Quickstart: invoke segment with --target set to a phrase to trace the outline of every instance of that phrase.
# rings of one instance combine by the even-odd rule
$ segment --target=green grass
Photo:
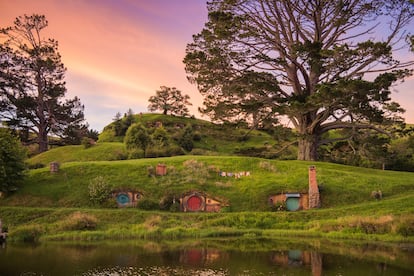
[[[291,192],[308,192],[308,167],[316,164],[318,182],[322,189],[321,194],[324,208],[329,208],[361,203],[367,203],[375,201],[370,196],[372,191],[381,190],[385,198],[390,198],[396,196],[402,196],[406,193],[414,191],[414,173],[386,171],[353,167],[320,162],[280,161],[247,157],[213,156],[179,156],[166,158],[113,161],[71,162],[61,164],[59,173],[54,174],[50,173],[48,168],[43,168],[30,171],[26,182],[15,195],[3,200],[2,204],[13,205],[55,207],[93,207],[88,196],[88,186],[91,180],[101,175],[114,188],[127,188],[136,189],[142,192],[146,198],[157,202],[164,196],[171,194],[178,196],[185,192],[192,190],[204,191],[214,197],[223,198],[230,202],[230,211],[268,211],[267,198],[273,194]],[[148,176],[148,167],[155,167],[159,162],[167,165],[168,175],[161,177]],[[219,176],[218,171],[234,172],[249,171],[252,175],[239,178]]]
[[[280,161],[255,158],[223,156],[181,156],[165,158],[111,161],[69,162],[62,164],[59,173],[50,173],[48,168],[30,170],[25,183],[18,192],[6,198],[0,199],[0,215],[5,225],[9,226],[11,240],[54,239],[85,240],[118,238],[123,239],[133,238],[148,239],[162,238],[167,239],[238,236],[243,237],[268,237],[289,236],[414,242],[414,173],[367,169],[320,162]],[[223,199],[231,205],[219,213],[176,213],[164,211],[144,211],[135,208],[125,209],[105,209],[91,203],[88,194],[88,184],[98,176],[103,176],[113,188],[129,188],[141,191],[145,199],[157,203],[166,195],[178,195],[191,190],[203,191],[214,197]],[[322,208],[295,212],[269,212],[267,201],[269,195],[288,192],[306,192],[308,188],[308,169],[309,165],[316,165],[318,182],[321,186]],[[154,167],[159,163],[167,164],[167,176],[148,176],[148,167]],[[239,179],[219,176],[218,170],[229,172],[249,171],[251,175]],[[370,195],[373,190],[382,190],[383,200],[374,200]]]
[[[49,163],[54,162],[64,163],[78,161],[76,162],[93,161],[100,161],[104,160],[109,161],[113,160],[126,159],[127,154],[126,149],[124,144],[119,142],[107,142],[105,143],[99,143],[89,148],[79,145],[67,146],[55,148],[45,152],[37,155],[33,157],[28,160],[29,165],[42,164],[45,166],[49,165]]]

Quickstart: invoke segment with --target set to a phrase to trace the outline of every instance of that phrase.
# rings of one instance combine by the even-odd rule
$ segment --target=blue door
[[[128,205],[130,203],[130,199],[128,195],[129,194],[123,193],[121,193],[117,195],[116,200],[119,205]]]
[[[297,197],[290,197],[286,199],[286,209],[289,211],[295,211],[299,209],[299,198]]]

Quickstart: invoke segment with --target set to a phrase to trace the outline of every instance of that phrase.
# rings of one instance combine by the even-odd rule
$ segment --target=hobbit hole
[[[315,166],[310,166],[308,173],[308,193],[284,193],[273,195],[268,198],[268,201],[271,207],[279,211],[285,210],[290,211],[304,210],[314,208],[319,208],[321,203],[320,202],[320,195],[316,177],[316,170]]]
[[[224,200],[220,200],[212,197],[201,192],[188,192],[179,199],[181,211],[186,212],[220,212],[221,208],[229,205],[225,203],[224,204]]]
[[[128,207],[136,207],[138,203],[138,202],[142,197],[142,193],[136,191],[128,190],[119,190],[113,192],[113,197],[116,201],[117,205],[119,208]]]

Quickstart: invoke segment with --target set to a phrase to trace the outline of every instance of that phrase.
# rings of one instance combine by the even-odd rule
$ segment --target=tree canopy
[[[183,95],[182,92],[174,87],[170,88],[171,87],[161,86],[160,89],[156,91],[156,95],[149,98],[149,103],[148,110],[153,112],[154,111],[161,110],[164,115],[171,114],[169,115],[187,116],[189,115],[189,111],[187,106],[193,105],[189,101],[190,97],[186,94]]]
[[[413,61],[408,59],[401,61],[394,57],[396,49],[408,56],[410,44],[408,25],[414,13],[413,3],[405,0],[222,0],[213,0],[208,3],[209,18],[201,32],[193,36],[193,42],[187,45],[184,61],[189,80],[196,84],[204,99],[204,108],[200,110],[215,120],[230,120],[242,115],[255,121],[272,116],[283,116],[289,119],[295,128],[298,136],[298,160],[316,160],[318,147],[333,141],[324,138],[324,134],[332,130],[347,129],[346,135],[335,139],[349,139],[353,134],[353,130],[374,129],[381,132],[383,127],[403,121],[400,115],[404,110],[390,98],[391,87],[411,74]]]
[[[52,134],[64,137],[66,129],[83,129],[82,123],[84,119],[83,106],[78,98],[69,99],[65,98],[66,90],[64,78],[65,68],[58,50],[58,43],[55,39],[44,39],[41,32],[49,25],[44,15],[35,14],[30,16],[26,15],[18,17],[14,22],[14,26],[0,29],[0,117],[8,126],[31,132],[36,134],[40,152],[46,151],[48,147],[48,135]]]
[[[20,142],[15,136],[11,134],[10,130],[6,128],[0,127],[0,192],[6,193],[15,191],[24,178],[25,165],[26,153]]]

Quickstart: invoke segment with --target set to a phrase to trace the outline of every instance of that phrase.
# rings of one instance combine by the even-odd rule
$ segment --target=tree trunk
[[[45,131],[41,129],[40,128],[38,135],[39,153],[44,152],[48,150],[48,133]]]
[[[317,155],[318,143],[318,137],[314,135],[309,135],[302,138],[299,138],[298,147],[298,160],[311,161],[317,161],[318,157]]]

